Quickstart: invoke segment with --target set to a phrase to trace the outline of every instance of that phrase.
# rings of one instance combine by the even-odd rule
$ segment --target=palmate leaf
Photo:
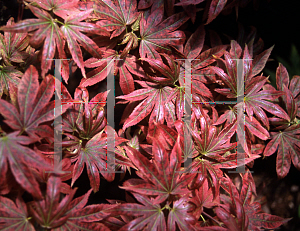
[[[113,181],[115,176],[115,170],[113,164],[115,160],[113,157],[113,153],[109,150],[107,150],[107,146],[113,142],[113,140],[108,140],[107,135],[104,134],[104,130],[103,130],[97,134],[91,139],[87,142],[85,146],[81,148],[77,157],[74,157],[72,161],[75,162],[71,184],[72,186],[81,174],[84,168],[84,165],[86,165],[88,176],[90,180],[90,184],[95,193],[99,190],[100,182],[100,172],[107,181]],[[127,140],[119,137],[115,137],[114,144],[116,146]]]
[[[107,78],[109,72],[114,68],[114,76],[119,72],[120,79],[119,83],[122,90],[123,94],[128,94],[134,91],[134,80],[132,74],[136,75],[140,77],[144,77],[145,73],[144,72],[137,62],[137,58],[131,54],[127,54],[123,59],[120,59],[120,55],[115,51],[110,49],[106,49],[102,59],[91,58],[85,61],[85,66],[89,68],[96,68],[87,74],[87,79],[82,82],[81,86],[85,87],[93,85]]]
[[[173,206],[170,210],[168,217],[168,222],[167,226],[169,231],[175,231],[176,229],[176,223],[177,225],[181,231],[189,230],[194,231],[192,230],[197,230],[194,225],[195,225],[196,221],[195,217],[189,213],[188,212],[194,207],[189,203],[188,202],[186,197],[182,197],[174,202],[173,201]]]
[[[232,41],[230,52],[225,52],[224,54],[225,60],[221,59],[224,63],[226,67],[226,73],[220,67],[210,67],[211,71],[218,75],[221,79],[230,89],[214,89],[219,93],[227,96],[227,98],[235,98],[244,94],[244,102],[248,116],[250,117],[254,114],[262,123],[265,126],[269,129],[269,120],[264,110],[265,110],[281,118],[289,120],[289,116],[287,114],[279,105],[270,102],[285,93],[274,90],[260,90],[265,86],[268,79],[262,76],[254,76],[261,71],[266,62],[266,59],[269,57],[272,47],[259,55],[252,61],[247,46],[245,48],[243,58],[243,64],[245,85],[244,92],[240,92],[237,88],[238,81],[237,67],[237,63],[236,59],[240,58],[242,51],[241,47],[236,42]]]
[[[277,175],[281,178],[284,178],[288,173],[290,168],[291,160],[295,167],[300,170],[300,136],[299,138],[300,132],[300,125],[295,124],[287,128],[283,131],[277,132],[271,132],[271,141],[267,145],[264,151],[263,156],[269,156],[275,153],[276,150],[278,149],[277,155],[276,168]]]
[[[235,148],[236,144],[234,143],[230,143],[230,140],[236,131],[237,125],[236,121],[235,121],[224,128],[222,131],[218,132],[216,127],[208,124],[208,123],[204,117],[200,117],[200,121],[201,135],[195,130],[192,131],[195,148],[198,152],[198,154],[189,167],[191,172],[197,172],[197,175],[193,181],[190,185],[190,188],[196,188],[200,187],[206,177],[210,180],[214,189],[214,196],[217,197],[219,190],[219,183],[222,172],[219,168],[225,167],[229,167],[230,163],[226,166],[226,162],[230,160],[232,168],[236,167],[236,160],[235,162],[231,159],[231,156],[227,157],[224,156],[225,153]]]
[[[244,120],[244,122],[239,121],[238,126],[238,128],[237,137],[239,141],[242,141],[242,139],[246,138],[246,145],[244,146],[244,150],[248,155],[250,158],[252,155],[252,147],[251,142],[251,137],[255,136],[263,140],[266,140],[270,138],[269,132],[252,116],[245,115]],[[214,125],[218,125],[221,124],[225,122],[225,126],[227,126],[235,120],[236,120],[237,114],[237,109],[239,104],[238,104],[234,106],[234,107],[222,114],[214,124]],[[242,135],[241,131],[245,130],[245,136]],[[241,126],[244,124],[244,127]]]
[[[224,154],[228,151],[234,148],[236,144],[234,143],[229,143],[230,139],[234,134],[236,131],[237,125],[236,121],[225,127],[219,134],[215,126],[210,126],[203,116],[200,120],[201,131],[201,135],[200,135],[195,131],[192,132],[193,137],[195,138],[195,142],[196,148],[201,156],[202,155],[209,157],[219,156]]]
[[[100,220],[109,215],[109,213],[104,210],[114,206],[98,205],[92,205],[85,207],[89,196],[92,190],[90,189],[87,193],[82,196],[72,200],[76,192],[77,188],[73,189],[70,194],[66,195],[60,202],[60,189],[61,181],[59,177],[51,176],[48,180],[46,194],[44,199],[40,201],[34,201],[29,203],[29,207],[32,214],[35,219],[41,226],[53,230],[58,231],[77,230],[75,231],[88,230],[103,230],[108,231],[109,229],[102,224],[94,224],[95,222]]]
[[[108,32],[95,24],[83,22],[80,22],[90,16],[92,9],[74,14],[64,15],[64,23],[60,22],[57,18],[54,18],[47,12],[31,5],[28,5],[29,8],[38,19],[27,19],[10,26],[0,27],[1,30],[21,33],[35,31],[30,40],[30,44],[35,47],[39,47],[43,43],[41,67],[42,71],[42,76],[44,76],[50,68],[57,48],[58,52],[58,57],[61,59],[67,59],[66,55],[64,51],[65,41],[67,41],[69,49],[73,59],[81,70],[84,77],[86,78],[83,63],[82,52],[78,43],[78,42],[90,53],[94,56],[100,58],[101,56],[98,46],[88,37],[80,32],[85,32],[108,36]],[[67,83],[69,76],[69,68],[67,60],[62,60],[63,66],[62,77]],[[59,4],[56,0],[54,4]],[[63,26],[58,26],[63,23]]]
[[[140,56],[143,58],[161,59],[160,55],[157,53],[162,52],[166,53],[170,50],[169,45],[182,45],[186,37],[182,31],[176,31],[179,27],[185,23],[189,18],[188,16],[181,12],[182,13],[175,14],[168,18],[162,21],[163,17],[163,5],[162,5],[151,13],[146,21],[143,15],[140,22],[140,30],[141,40],[139,50]]]
[[[77,5],[78,7],[79,0],[71,0],[67,1],[61,0],[30,0],[33,2],[43,9],[49,11],[53,10],[53,13],[63,18],[64,17],[67,15],[75,13],[77,13],[76,8]]]
[[[28,46],[29,39],[28,41],[27,33],[17,33],[5,32],[4,35],[0,34],[0,53],[5,64],[10,66],[12,61],[13,62],[19,63],[23,62],[27,55],[26,52],[22,51]],[[6,26],[10,26],[14,25],[13,20],[13,18],[10,18],[7,23]]]
[[[246,172],[242,177],[242,184],[240,193],[229,178],[224,178],[222,182],[224,190],[230,194],[230,199],[225,196],[221,198],[225,204],[223,205],[221,204],[215,211],[217,215],[226,226],[229,230],[249,230],[258,231],[268,229],[275,229],[290,220],[269,214],[263,212],[261,208],[261,204],[252,200],[253,195],[256,195],[255,184],[252,176],[250,172]]]
[[[129,222],[120,229],[120,231],[141,230],[146,226],[146,230],[152,231],[157,230],[166,230],[166,223],[164,214],[160,205],[154,203],[154,199],[149,199],[147,196],[136,193],[132,193],[134,196],[141,204],[133,203],[125,203],[120,205],[113,210],[112,215],[120,215],[133,216],[138,217]]]
[[[34,66],[30,66],[26,71],[22,78],[20,83],[18,87],[17,98],[18,106],[17,108],[13,105],[4,100],[0,99],[0,107],[1,113],[6,120],[5,121],[11,128],[18,131],[22,133],[26,132],[31,138],[36,139],[40,138],[37,135],[47,134],[49,130],[51,130],[49,126],[45,125],[40,125],[41,123],[49,121],[61,115],[54,114],[55,107],[53,101],[49,102],[53,95],[54,91],[54,77],[49,75],[45,77],[41,84],[39,86],[38,77],[38,73]],[[70,105],[66,104],[61,106],[61,112],[64,113]]]
[[[60,53],[59,57],[65,60],[66,56],[63,50],[64,45],[63,36],[61,31],[56,21],[52,18],[50,14],[31,5],[28,5],[29,8],[38,19],[30,19],[24,20],[13,25],[2,27],[0,29],[5,31],[22,33],[34,31],[36,32],[33,35],[30,40],[30,44],[34,47],[38,47],[45,41],[43,46],[41,66],[42,70],[43,77],[51,67],[53,57],[54,58],[56,46]]]
[[[197,29],[189,38],[184,48],[183,53],[186,58],[189,59],[182,63],[182,67],[180,69],[179,79],[180,87],[175,87],[173,93],[169,96],[169,100],[174,98],[175,102],[176,112],[177,118],[182,118],[184,111],[184,97],[188,98],[187,99],[187,103],[191,105],[191,99],[184,93],[187,91],[191,91],[193,104],[192,105],[193,112],[198,116],[200,111],[201,111],[199,103],[202,101],[212,101],[213,99],[212,93],[208,87],[210,83],[215,82],[215,74],[207,67],[216,61],[216,59],[222,56],[227,46],[217,46],[213,48],[201,52],[203,47],[205,36],[205,31],[203,25],[200,25]],[[190,71],[191,77],[191,89],[189,89],[186,83],[187,82],[186,77]],[[189,66],[189,61],[191,69],[187,69]]]
[[[80,69],[84,77],[86,78],[82,54],[80,47],[78,43],[94,57],[101,58],[101,53],[99,48],[94,41],[87,36],[80,32],[96,34],[104,36],[109,36],[108,32],[100,27],[94,24],[83,22],[81,22],[89,17],[92,11],[92,9],[77,14],[73,14],[65,18],[64,25],[60,28],[65,37],[68,44],[69,49],[73,59]]]
[[[16,87],[17,87],[20,81],[20,79],[23,74],[23,73],[19,71],[12,66],[1,66],[0,69],[0,98],[4,92],[7,96],[9,93],[9,89],[10,91],[13,86]]]
[[[151,197],[151,199],[144,195],[141,195],[137,193],[132,193],[134,196],[141,204],[133,203],[124,203],[113,209],[112,215],[121,215],[132,216],[136,217],[121,228],[120,231],[139,230],[156,231],[164,231],[162,230],[175,231],[178,226],[180,231],[190,230],[193,231],[197,229],[193,226],[196,222],[195,217],[189,213],[192,206],[188,201],[187,197],[183,197],[173,202],[173,207],[168,204],[163,208],[158,204],[157,205]],[[163,210],[169,210],[167,224],[166,222],[166,218]]]
[[[277,89],[285,93],[285,94],[280,96],[280,102],[283,102],[285,110],[289,116],[289,117],[288,121],[287,119],[271,118],[271,123],[275,125],[277,130],[278,129],[284,129],[293,124],[297,123],[297,118],[296,120],[297,112],[298,110],[299,112],[299,102],[300,96],[298,96],[300,92],[300,76],[295,76],[290,80],[288,72],[286,68],[280,63],[276,71],[276,81]]]
[[[137,19],[139,14],[137,10],[137,4],[136,0],[97,0],[94,6],[94,10],[96,15],[100,20],[97,24],[109,31],[113,31],[111,38],[118,36],[126,30],[127,33],[126,26],[133,24]]]
[[[29,217],[26,204],[25,203],[22,199],[21,197],[17,197],[15,204],[12,200],[11,200],[5,197],[0,196],[0,230],[13,231],[18,230],[31,231],[35,231],[33,224],[29,220],[33,217]]]
[[[156,197],[153,203],[160,203],[165,201],[171,196],[185,195],[188,191],[186,186],[187,186],[191,178],[194,174],[187,175],[183,176],[180,172],[181,160],[182,160],[178,140],[170,154],[162,145],[157,139],[153,139],[153,146],[152,150],[153,160],[153,164],[144,156],[138,151],[130,147],[125,147],[127,155],[131,160],[135,166],[139,169],[138,175],[145,180],[140,180],[130,179],[125,182],[122,188],[145,195],[156,196]],[[178,139],[180,139],[180,135]]]
[[[156,71],[160,72],[165,77],[158,77],[157,74],[153,76],[148,75],[147,78],[151,79],[152,81],[160,84],[161,85],[174,85],[177,80],[178,80],[179,76],[179,72],[180,68],[178,63],[172,60],[171,57],[165,54],[160,55],[164,56],[170,66],[166,65],[161,61],[163,60],[158,60],[146,58],[141,58],[141,60],[148,62],[152,68]]]
[[[127,127],[133,126],[142,120],[151,113],[150,118],[150,124],[152,127],[154,121],[159,124],[163,124],[164,120],[166,120],[169,126],[173,126],[176,119],[174,112],[174,105],[172,101],[167,102],[167,98],[173,89],[167,86],[158,88],[154,83],[143,81],[135,81],[141,84],[144,88],[135,91],[127,95],[116,97],[119,99],[123,99],[132,102],[143,100],[139,105],[135,107],[133,111],[124,123],[123,127],[124,131]],[[153,136],[154,132],[153,130],[150,135]]]
[[[45,171],[52,171],[53,169],[43,158],[31,149],[22,145],[27,145],[33,142],[29,137],[23,136],[17,136],[18,132],[14,132],[0,138],[0,177],[2,178],[6,177],[6,174],[8,170],[8,163],[12,172],[16,180],[24,189],[30,193],[36,198],[42,199],[42,195],[40,191],[39,185],[32,172],[30,168],[37,168],[42,169]]]

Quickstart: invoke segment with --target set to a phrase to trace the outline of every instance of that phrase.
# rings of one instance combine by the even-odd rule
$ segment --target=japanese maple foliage
[[[36,18],[25,19],[15,23],[12,18],[0,29],[0,47],[0,230],[158,230],[162,231],[213,230],[255,230],[274,229],[291,220],[266,213],[256,197],[256,188],[250,168],[254,165],[256,159],[277,154],[276,170],[279,178],[284,178],[288,173],[292,163],[300,171],[300,75],[290,79],[286,68],[280,63],[276,73],[276,89],[262,72],[272,52],[272,47],[263,51],[263,40],[255,38],[255,28],[247,37],[241,27],[237,38],[224,42],[216,32],[205,29],[220,13],[227,14],[234,8],[244,7],[249,1],[211,0],[160,0],[154,1],[138,0],[26,0],[22,1]],[[103,188],[103,183],[114,182],[127,196],[115,198],[101,197],[102,204],[92,202],[89,197]],[[126,107],[117,113],[121,119],[113,124],[108,124],[106,101],[113,98]],[[115,77],[116,90],[94,90]],[[239,82],[238,59],[242,59],[244,90],[238,88]],[[244,167],[245,171],[239,174],[239,185],[228,170],[234,171],[238,167]],[[53,59],[62,59],[61,68],[53,67]],[[225,103],[242,99],[236,106]],[[77,196],[77,185],[85,192]],[[54,99],[59,99],[62,105],[58,109]],[[89,179],[85,182],[80,181],[85,175]],[[74,86],[74,78],[78,78],[78,85]],[[189,24],[194,25],[195,29],[191,30]]]

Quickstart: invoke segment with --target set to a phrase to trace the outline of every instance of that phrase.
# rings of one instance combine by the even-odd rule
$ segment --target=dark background
[[[290,64],[289,71],[290,77],[296,74],[300,75],[296,70],[300,70],[300,59],[298,54],[291,56],[291,49],[293,44],[300,53],[300,4],[298,0],[273,0],[269,3],[265,0],[259,0],[259,7],[255,10],[252,0],[245,8],[240,8],[238,19],[236,18],[234,9],[230,15],[220,15],[210,24],[205,28],[214,30],[219,34],[226,34],[236,38],[237,32],[237,22],[240,22],[246,29],[250,26],[256,27],[258,37],[262,38],[265,44],[264,49],[268,48],[275,45],[271,55],[274,60],[267,63],[268,74],[271,74],[271,80],[274,79],[274,73],[278,65],[279,58]],[[256,160],[252,170],[254,179],[255,179],[259,198],[262,198],[265,202],[263,208],[266,212],[286,218],[294,217],[289,223],[277,230],[300,230],[300,173],[292,165],[290,172],[284,179],[278,180],[275,169],[276,163],[276,154],[268,158]],[[118,187],[121,183],[116,182],[108,183],[103,180],[101,180],[100,192],[91,195],[89,203],[101,203],[106,202],[99,198],[120,199],[124,199],[124,194]],[[16,0],[0,1],[0,25],[5,25],[8,19],[11,17],[17,18],[19,5]],[[85,185],[88,180],[86,174],[83,174],[74,186]],[[29,10],[24,10],[24,15],[22,19],[34,17]],[[201,22],[201,17],[197,17],[195,27]],[[83,194],[80,189],[83,187],[79,187],[78,194]]]

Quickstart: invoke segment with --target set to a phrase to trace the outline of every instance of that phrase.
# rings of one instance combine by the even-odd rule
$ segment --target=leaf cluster
[[[257,197],[255,183],[250,171],[256,159],[270,156],[277,152],[276,170],[279,178],[284,178],[288,173],[292,163],[300,171],[300,76],[290,77],[285,67],[280,63],[276,72],[276,88],[271,85],[267,76],[262,73],[273,47],[264,50],[262,40],[256,37],[255,29],[248,35],[240,31],[239,38],[225,41],[214,31],[207,32],[206,28],[220,13],[228,14],[231,10],[246,6],[249,1],[237,0],[182,0],[178,1],[114,0],[26,0],[22,3],[37,17],[16,22],[11,19],[0,30],[4,32],[0,37],[0,180],[0,230],[167,230],[171,231],[180,230],[256,230],[275,229],[290,220],[263,212]],[[125,200],[104,198],[108,202],[103,204],[92,204],[88,202],[90,195],[99,191],[102,181],[117,181],[117,174],[125,181],[118,187],[127,192]],[[119,104],[125,105],[119,125],[110,124],[111,114],[105,104],[113,98]],[[87,189],[84,195],[75,196],[77,188],[73,186],[86,171],[89,182],[79,187]],[[112,82],[119,91],[113,89],[93,91],[99,86]],[[79,78],[74,94],[71,90],[72,78]],[[196,30],[190,32],[186,29],[188,24],[194,24]],[[240,168],[245,169],[237,174],[229,173]]]

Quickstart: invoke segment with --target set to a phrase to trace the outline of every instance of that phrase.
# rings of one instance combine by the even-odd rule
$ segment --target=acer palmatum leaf
[[[150,118],[150,125],[152,121],[154,121],[162,125],[164,120],[166,120],[168,125],[172,126],[176,120],[174,112],[175,107],[172,101],[167,102],[167,97],[171,92],[173,88],[167,86],[159,88],[152,87],[153,83],[146,84],[149,82],[141,81],[136,81],[142,84],[144,88],[134,91],[127,95],[117,97],[115,98],[122,99],[132,102],[143,100],[140,104],[135,107],[133,111],[123,124],[123,130],[138,123],[151,113]]]
[[[91,58],[85,61],[85,66],[89,68],[96,68],[88,73],[87,74],[87,79],[82,82],[81,86],[85,87],[93,85],[105,79],[111,71],[112,67],[114,70],[114,75],[119,74],[120,79],[119,82],[123,94],[128,94],[134,91],[135,87],[134,86],[134,80],[132,74],[133,74],[139,77],[144,77],[145,74],[141,67],[137,62],[137,58],[131,54],[127,54],[126,56],[121,59],[119,54],[115,51],[110,49],[106,49],[102,59]]]
[[[53,13],[63,18],[67,15],[68,15],[79,12],[78,8],[79,0],[71,0],[67,1],[61,0],[31,0],[31,2],[33,2],[43,9],[49,11],[53,11]]]
[[[67,41],[69,49],[73,59],[81,70],[84,77],[86,77],[83,62],[82,52],[78,43],[95,57],[101,58],[101,53],[98,47],[92,39],[82,33],[83,32],[101,35],[108,36],[108,32],[95,24],[85,22],[81,22],[89,17],[92,11],[92,9],[75,14],[71,14],[63,17],[64,19],[64,23],[60,22],[57,18],[53,17],[47,12],[29,4],[28,7],[38,19],[27,19],[10,26],[1,27],[0,29],[4,31],[19,32],[21,33],[35,31],[30,40],[30,44],[35,47],[39,47],[43,43],[41,66],[42,70],[42,76],[44,76],[50,68],[54,57],[56,48],[58,51],[58,55],[60,59],[67,59],[66,55],[64,51],[65,41]],[[65,70],[62,72],[62,76],[67,83],[69,76],[69,70],[67,61],[63,60],[63,66]],[[61,23],[63,26],[60,27]]]
[[[63,35],[58,25],[52,16],[47,12],[43,10],[37,8],[31,5],[28,5],[29,8],[38,19],[27,19],[10,26],[1,27],[0,30],[12,32],[25,33],[31,32],[32,31],[36,31],[33,35],[30,40],[30,44],[34,47],[39,47],[43,42],[44,44],[42,52],[41,68],[43,77],[51,67],[53,57],[54,58],[56,46],[58,50],[60,59],[61,58],[65,60],[66,56],[63,50],[64,44]]]
[[[291,161],[297,169],[300,169],[300,141],[299,137],[300,131],[300,124],[295,124],[282,131],[278,132],[271,132],[271,139],[266,146],[263,155],[268,156],[274,154],[278,147],[276,166],[276,171],[279,178],[284,178],[288,174],[290,167]]]
[[[109,213],[104,211],[114,205],[90,205],[86,207],[85,206],[92,191],[92,189],[82,196],[72,200],[76,192],[77,188],[73,189],[70,194],[64,196],[63,199],[60,199],[60,191],[61,181],[59,177],[51,176],[48,180],[46,194],[44,199],[40,201],[34,201],[29,203],[31,213],[40,226],[50,229],[63,231],[72,230],[76,231],[85,230],[103,230],[108,231],[109,229],[102,224],[94,222],[100,220],[109,215]]]
[[[183,44],[185,38],[185,34],[181,31],[176,30],[190,18],[182,12],[171,16],[163,21],[163,5],[150,14],[147,20],[143,17],[141,18],[140,25],[140,32],[141,38],[139,50],[140,55],[142,58],[146,58],[161,59],[159,52],[162,53],[162,52],[166,53],[170,51],[169,45],[174,45],[174,46]]]
[[[17,136],[18,132],[13,132],[0,138],[0,177],[2,178],[6,177],[6,174],[10,166],[10,170],[13,174],[16,180],[22,187],[36,198],[41,199],[42,195],[40,190],[39,185],[30,168],[37,168],[42,169],[45,171],[53,171],[53,169],[41,156],[31,149],[25,146],[23,146],[32,143],[32,139],[26,136]]]
[[[4,35],[0,34],[0,53],[5,64],[10,66],[12,62],[18,63],[22,63],[27,56],[26,52],[24,50],[28,45],[29,39],[28,41],[27,33],[21,33],[5,32]],[[6,26],[12,26],[14,25],[13,18],[10,18],[7,23]]]
[[[141,195],[137,193],[132,193],[137,200],[141,204],[135,203],[127,203],[121,204],[117,207],[116,207],[112,213],[112,215],[119,215],[132,216],[137,217],[121,227],[120,231],[141,230],[146,226],[146,230],[166,230],[166,222],[164,214],[160,205],[154,203],[154,199],[152,199],[145,195]]]
[[[20,79],[23,74],[23,73],[19,71],[13,66],[0,66],[0,97],[2,97],[3,93],[7,95],[9,95],[9,92],[16,87],[17,87],[20,81]]]
[[[5,121],[12,129],[18,131],[21,135],[25,132],[34,140],[39,138],[39,136],[48,136],[44,134],[49,134],[50,127],[46,125],[39,125],[44,122],[50,121],[61,115],[57,113],[54,114],[55,107],[54,101],[49,102],[53,95],[54,91],[55,81],[53,76],[49,75],[45,77],[41,84],[39,84],[38,79],[38,72],[34,66],[30,66],[26,71],[23,76],[18,86],[18,90],[17,97],[18,106],[17,107],[11,104],[4,100],[0,99],[0,107],[1,113],[6,120]],[[71,104],[66,104],[61,106],[61,113],[64,113]]]
[[[71,54],[73,59],[80,69],[84,77],[86,78],[83,60],[81,49],[79,44],[93,56],[97,58],[101,58],[101,52],[99,48],[93,40],[81,32],[83,32],[100,35],[104,36],[108,36],[110,34],[106,30],[94,24],[85,22],[81,22],[89,17],[92,11],[92,9],[77,14],[73,14],[67,17],[65,17],[65,21],[62,27],[60,28],[66,39]]]
[[[223,178],[223,187],[229,194],[231,198],[225,197],[227,196],[221,198],[225,204],[219,207],[215,210],[218,216],[230,230],[251,230],[258,231],[268,229],[276,229],[276,228],[290,220],[290,218],[286,219],[280,217],[265,213],[263,213],[260,203],[253,201],[253,194],[256,194],[254,182],[250,172],[246,172],[242,177],[242,186],[239,192],[236,187],[229,178]]]
[[[22,198],[19,196],[16,198],[16,202],[14,202],[8,198],[0,196],[0,230],[13,231],[18,230],[31,231],[35,231],[33,224],[29,221],[33,218],[29,216],[26,205]]]
[[[94,10],[95,14],[100,20],[97,24],[109,31],[113,31],[110,38],[118,36],[125,31],[127,32],[126,26],[130,25],[134,23],[138,17],[139,13],[137,10],[137,0],[119,0],[115,1],[111,0],[97,0],[94,6]]]
[[[90,180],[90,184],[95,193],[99,190],[100,182],[100,172],[107,181],[113,181],[115,176],[114,162],[115,161],[114,157],[114,153],[108,149],[108,145],[114,144],[114,148],[123,142],[128,140],[116,136],[114,140],[108,140],[106,133],[105,135],[103,130],[97,134],[87,142],[85,146],[81,148],[78,155],[71,161],[75,162],[71,184],[72,186],[81,174],[86,165],[88,176]]]
[[[181,162],[181,155],[179,152],[180,147],[178,143],[179,141],[176,143],[172,151],[167,151],[157,139],[153,139],[153,143],[152,154],[154,159],[152,163],[144,156],[138,151],[130,147],[125,147],[127,155],[133,163],[139,170],[138,175],[145,181],[137,182],[136,183],[135,179],[130,179],[125,182],[123,188],[141,194],[153,196],[157,196],[153,203],[160,203],[166,201],[170,196],[183,195],[188,193],[187,186],[193,174],[183,176],[180,172]]]

